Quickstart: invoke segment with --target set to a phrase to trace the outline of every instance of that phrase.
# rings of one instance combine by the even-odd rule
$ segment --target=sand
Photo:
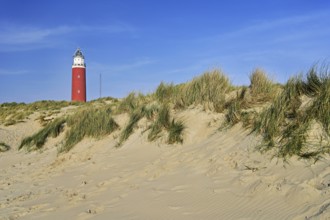
[[[291,158],[286,162],[272,157],[271,153],[260,154],[254,148],[261,140],[238,125],[228,130],[218,131],[223,115],[192,108],[180,113],[176,116],[183,119],[187,127],[183,144],[167,145],[162,139],[151,143],[147,141],[147,134],[143,133],[143,121],[130,138],[119,148],[115,148],[118,132],[98,140],[86,138],[68,153],[57,155],[57,149],[63,138],[63,134],[56,138],[49,139],[43,150],[29,153],[17,150],[20,140],[38,130],[41,126],[33,119],[8,127],[0,126],[0,140],[12,146],[11,150],[0,154],[0,219],[184,219],[330,219],[330,157],[326,156],[315,164],[311,161],[301,160],[295,157]]]

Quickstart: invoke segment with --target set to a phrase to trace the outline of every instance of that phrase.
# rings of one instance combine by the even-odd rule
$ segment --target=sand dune
[[[28,153],[15,150],[21,139],[37,130],[41,126],[32,119],[26,122],[7,127],[0,126],[0,139],[12,146],[12,150],[0,154],[0,219],[190,219],[330,219],[330,158],[326,157],[314,164],[310,161],[302,160],[293,157],[286,163],[276,158],[272,159],[271,154],[261,154],[255,151],[255,147],[261,140],[238,125],[220,132],[218,128],[224,115],[205,111],[193,107],[176,115],[183,120],[186,126],[184,142],[182,145],[166,145],[161,139],[151,143],[147,141],[147,135],[143,133],[143,122],[130,138],[120,148],[116,148],[116,133],[99,140],[85,139],[69,152],[58,156],[56,148],[63,138],[63,134],[54,139],[49,139],[45,147],[42,151]],[[123,117],[122,124],[128,118]]]

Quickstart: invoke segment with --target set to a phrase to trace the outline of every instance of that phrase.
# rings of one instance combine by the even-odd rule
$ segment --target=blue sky
[[[177,83],[186,82],[208,70],[221,68],[235,85],[249,84],[249,74],[257,67],[263,68],[275,81],[284,82],[290,77],[306,71],[317,62],[329,61],[330,51],[330,1],[326,0],[114,0],[77,1],[73,0],[0,0],[0,102],[31,102],[39,100],[71,100],[71,72],[72,56],[77,47],[81,48],[85,56],[87,67],[87,99],[91,100],[99,97],[99,75],[102,74],[102,96],[123,97],[132,91],[147,93],[153,91],[161,81]]]

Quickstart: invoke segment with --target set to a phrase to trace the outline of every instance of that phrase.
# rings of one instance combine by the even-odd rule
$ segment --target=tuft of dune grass
[[[183,141],[182,135],[185,128],[185,127],[182,121],[176,120],[173,118],[171,119],[170,109],[168,105],[166,104],[162,104],[158,109],[155,120],[152,123],[150,127],[149,126],[150,131],[148,135],[148,139],[149,141],[153,141],[157,139],[162,135],[159,134],[164,131],[168,133],[168,138],[167,143],[170,144],[178,143],[182,143]]]
[[[64,129],[65,124],[70,128],[66,133],[63,145],[59,150],[59,153],[68,151],[78,143],[85,137],[90,137],[97,138],[109,134],[115,130],[119,128],[118,124],[114,121],[111,115],[111,109],[107,107],[101,108],[86,108],[78,111],[76,114],[65,117],[58,118],[53,121],[48,123],[46,126],[36,133],[31,136],[24,138],[20,144],[19,149],[25,147],[28,151],[42,148],[46,142],[48,137],[57,137]]]
[[[36,112],[47,111],[51,111],[58,110],[64,107],[66,107],[72,105],[83,105],[81,104],[76,102],[58,101],[49,101],[45,100],[43,101],[39,101],[32,103],[29,104],[12,102],[10,103],[6,103],[0,104],[0,124],[4,124],[6,126],[13,125],[17,123],[22,122],[26,119],[32,114]]]
[[[275,84],[270,80],[265,71],[259,68],[258,68],[254,70],[250,76],[250,90],[252,98],[252,101],[258,103],[263,103],[272,99],[273,99],[276,94],[276,89],[277,91]]]
[[[130,114],[130,118],[129,121],[121,133],[117,147],[121,146],[129,137],[133,133],[134,129],[139,121],[144,117],[151,123],[147,130],[149,130],[148,139],[149,141],[153,141],[161,137],[162,132],[168,133],[168,139],[167,143],[171,144],[178,143],[183,143],[182,133],[185,128],[183,122],[175,120],[174,118],[171,118],[170,108],[168,104],[154,104],[149,105],[140,107]]]
[[[3,142],[0,142],[0,152],[4,152],[9,150],[10,148],[10,146]]]
[[[131,92],[129,95],[120,101],[117,109],[117,113],[131,113],[137,110],[137,109],[145,104],[147,100],[147,97],[140,93]]]
[[[184,123],[181,121],[175,121],[173,118],[169,126],[168,131],[168,141],[166,141],[170,144],[179,143],[183,143],[183,137],[182,137],[184,129],[185,129]]]
[[[135,127],[139,121],[144,115],[144,113],[142,109],[137,109],[131,113],[130,118],[128,123],[123,130],[120,135],[118,144],[115,146],[118,147],[122,145],[124,141],[126,141],[133,132],[133,131]]]
[[[56,119],[47,125],[42,129],[38,132],[31,136],[23,139],[20,144],[19,149],[21,149],[24,147],[29,151],[35,149],[39,149],[44,146],[44,145],[46,141],[49,136],[53,137],[57,137],[63,130],[66,119],[64,118],[60,118]]]
[[[59,153],[67,152],[78,143],[85,137],[98,138],[109,134],[119,128],[118,124],[114,120],[111,115],[111,109],[107,108],[101,108],[97,109],[93,108],[89,108],[83,110],[72,116],[67,119],[67,124],[70,129],[66,134],[64,141],[64,145],[59,149]]]
[[[200,76],[195,78],[190,82],[186,83],[183,87],[180,94],[182,103],[184,107],[187,107],[194,104],[195,105],[202,104],[206,109],[213,110],[216,112],[222,112],[224,108],[225,102],[225,94],[231,90],[232,86],[229,80],[225,74],[219,70],[214,70],[210,72],[207,72]]]
[[[215,69],[215,70],[210,71],[203,74],[186,83],[180,84],[179,85],[167,84],[163,82],[158,86],[154,94],[155,100],[162,104],[172,104],[176,108],[183,109],[188,107],[192,105],[202,105],[205,109],[212,110],[218,112],[222,112],[224,108],[225,100],[225,96],[233,87],[230,82],[227,76],[220,70]]]
[[[307,74],[305,79],[301,76],[290,79],[285,86],[281,94],[276,98],[271,106],[263,111],[255,122],[253,129],[263,135],[263,142],[259,149],[264,150],[276,149],[277,156],[284,158],[288,156],[296,155],[304,157],[315,157],[325,150],[329,150],[329,145],[324,146],[320,143],[317,150],[310,151],[311,147],[315,148],[312,144],[308,142],[308,132],[310,131],[312,123],[320,123],[328,137],[330,136],[329,128],[330,124],[330,76],[329,71],[317,72],[314,66]],[[301,98],[304,95],[311,97],[311,104],[303,108],[301,107],[302,103]]]

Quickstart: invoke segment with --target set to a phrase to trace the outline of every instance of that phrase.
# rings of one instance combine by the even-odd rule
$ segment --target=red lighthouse
[[[77,101],[86,102],[86,67],[83,54],[82,53],[80,49],[78,48],[75,53],[73,57],[72,74],[72,101]]]

